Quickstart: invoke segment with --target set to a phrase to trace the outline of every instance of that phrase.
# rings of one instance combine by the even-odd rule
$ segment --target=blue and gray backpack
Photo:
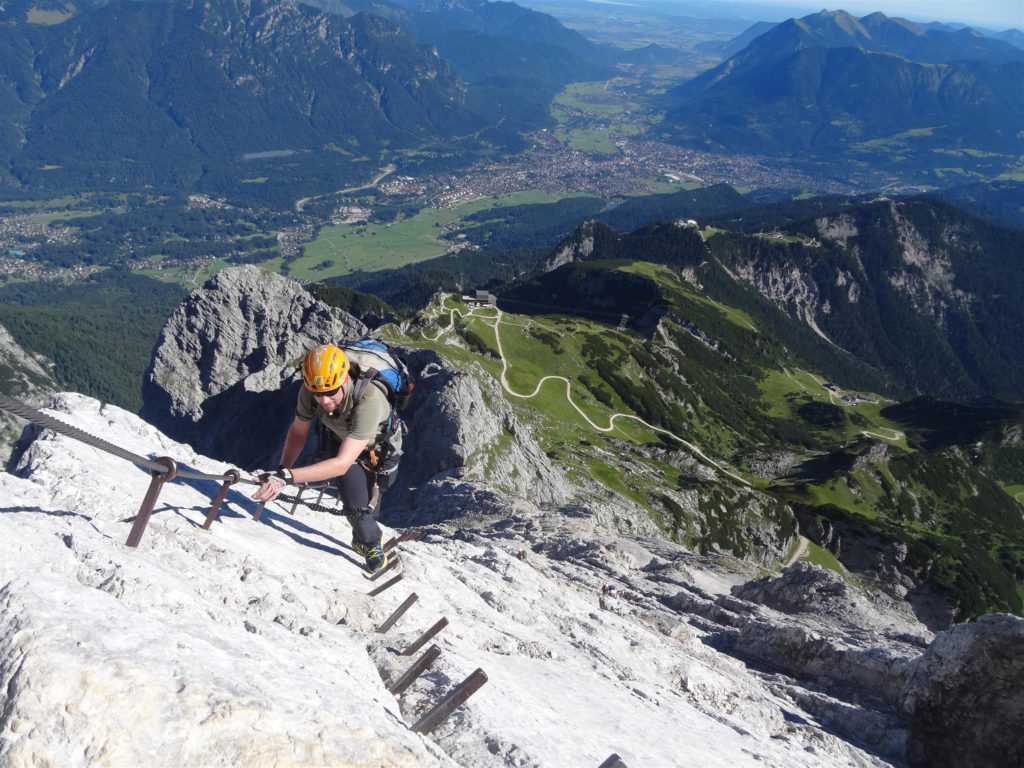
[[[343,349],[351,364],[350,374],[354,379],[353,402],[359,402],[365,393],[368,385],[375,381],[382,385],[392,406],[393,411],[407,406],[416,385],[405,361],[395,353],[386,342],[368,337],[356,341],[342,344]]]
[[[407,406],[416,385],[404,359],[397,355],[386,342],[368,337],[340,345],[350,362],[350,374],[354,381],[352,397],[355,403],[359,402],[374,381],[384,389],[391,406],[388,418],[381,424],[379,435],[375,443],[367,452],[362,464],[375,473],[378,486],[383,490],[391,484],[402,454],[402,436],[408,431],[405,423],[398,414],[398,410]]]

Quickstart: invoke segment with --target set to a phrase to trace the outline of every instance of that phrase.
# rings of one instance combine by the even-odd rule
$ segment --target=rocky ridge
[[[551,255],[546,259],[541,268],[541,272],[550,272],[566,264],[586,260],[591,257],[595,250],[605,248],[609,242],[617,240],[618,236],[614,231],[606,225],[595,220],[590,220],[580,225],[576,232],[559,244]]]
[[[271,506],[258,526],[247,520],[253,505],[234,493],[211,535],[196,530],[215,487],[170,483],[138,553],[120,546],[148,473],[126,470],[79,443],[44,432],[0,481],[21,514],[0,514],[0,604],[0,761],[16,767],[76,754],[82,764],[140,760],[145,744],[159,747],[146,760],[155,766],[236,759],[267,765],[285,754],[299,764],[359,763],[482,766],[593,764],[602,757],[564,734],[567,719],[576,733],[605,733],[606,716],[629,726],[615,731],[616,750],[652,765],[680,759],[711,765],[864,766],[986,765],[983,738],[1009,738],[1019,714],[1024,619],[993,615],[934,637],[895,603],[866,599],[836,575],[803,563],[766,578],[742,560],[694,554],[657,538],[621,535],[584,504],[544,510],[502,493],[451,494],[453,519],[421,526],[421,540],[403,546],[402,571],[428,611],[411,615],[424,626],[445,611],[456,626],[440,638],[448,660],[397,703],[383,689],[406,665],[395,651],[417,637],[416,622],[383,639],[372,630],[392,608],[367,600],[347,569],[344,522],[328,515],[289,515]],[[137,452],[160,451],[210,473],[225,468],[166,438],[127,412],[66,393],[53,401],[55,415]],[[472,668],[481,662],[492,675],[497,696],[482,694],[428,740],[413,736],[400,721],[410,722]],[[966,718],[941,753],[916,751],[940,728]],[[56,622],[77,642],[54,642]],[[661,732],[645,735],[631,717]]]
[[[495,381],[481,370],[454,371],[438,354],[421,350],[407,357],[418,384],[412,408],[402,416],[410,427],[404,446],[405,456],[398,486],[388,491],[386,518],[395,525],[437,522],[464,514],[465,499],[473,499],[476,515],[503,513],[509,500],[536,511],[543,507],[556,507],[569,501],[576,491],[554,467],[502,395]]]

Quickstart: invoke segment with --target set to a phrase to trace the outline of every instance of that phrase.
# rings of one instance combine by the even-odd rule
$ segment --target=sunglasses
[[[312,393],[314,398],[319,399],[334,398],[341,390],[340,386],[326,392],[316,393]]]

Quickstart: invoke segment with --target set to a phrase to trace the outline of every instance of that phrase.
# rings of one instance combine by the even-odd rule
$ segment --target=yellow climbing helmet
[[[350,368],[350,363],[344,351],[333,344],[325,344],[314,348],[307,353],[302,365],[302,373],[305,384],[309,391],[315,394],[322,394],[334,391],[340,387],[346,382]]]

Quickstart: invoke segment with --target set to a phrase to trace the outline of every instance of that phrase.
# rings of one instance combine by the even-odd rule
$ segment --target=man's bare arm
[[[284,447],[282,451],[281,466],[290,469],[300,454],[308,438],[312,422],[295,418],[289,428],[286,438]]]
[[[338,453],[335,457],[304,467],[292,470],[293,482],[298,483],[305,483],[331,479],[345,474],[366,448],[369,444],[369,440],[363,440],[347,437],[342,442]]]

